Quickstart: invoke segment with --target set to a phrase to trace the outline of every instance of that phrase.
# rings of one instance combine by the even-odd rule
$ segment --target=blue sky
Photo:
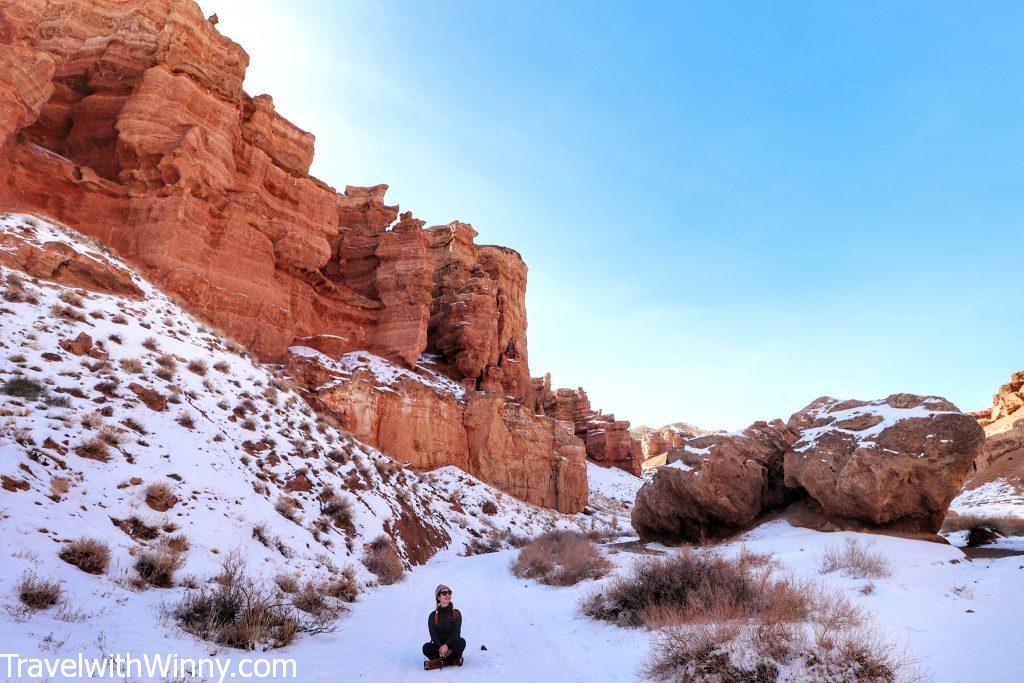
[[[243,44],[252,57],[246,87],[250,94],[270,93],[283,114],[318,137],[313,173],[335,187],[389,183],[389,199],[435,225],[459,218],[476,226],[480,241],[517,248],[530,268],[528,295],[530,365],[534,376],[550,370],[557,386],[585,386],[594,404],[641,425],[683,420],[711,427],[739,428],[756,419],[784,418],[821,394],[872,399],[898,391],[943,394],[965,409],[983,408],[1012,371],[1024,368],[1024,317],[1015,303],[1021,299],[1024,155],[1024,52],[1019,37],[1024,5],[943,3],[699,3],[289,2],[274,0],[201,0],[204,11],[219,13],[221,31]]]

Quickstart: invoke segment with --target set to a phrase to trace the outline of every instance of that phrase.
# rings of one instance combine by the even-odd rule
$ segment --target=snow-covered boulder
[[[789,419],[789,428],[800,431],[800,437],[785,457],[785,486],[802,489],[825,517],[838,521],[852,520],[895,531],[937,533],[951,500],[956,496],[976,457],[980,454],[985,434],[975,419],[960,412],[955,405],[939,397],[897,394],[875,401],[840,400],[829,397],[819,398]]]

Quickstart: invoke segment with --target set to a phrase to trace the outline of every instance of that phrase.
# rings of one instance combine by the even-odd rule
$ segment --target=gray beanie
[[[451,590],[449,587],[443,584],[439,584],[435,589],[435,601],[437,601],[438,597],[442,590]]]

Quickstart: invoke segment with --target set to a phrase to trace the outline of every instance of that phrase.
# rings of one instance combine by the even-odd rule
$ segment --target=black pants
[[[458,638],[453,644],[449,646],[449,652],[444,661],[453,661],[461,657],[466,647],[466,641],[462,638]],[[425,657],[429,660],[440,658],[439,651],[440,645],[428,642],[423,645],[422,651]]]

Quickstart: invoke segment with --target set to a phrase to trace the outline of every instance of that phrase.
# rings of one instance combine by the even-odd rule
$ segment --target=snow
[[[644,480],[616,467],[604,467],[588,461],[587,466],[587,471],[589,486],[592,495],[596,494],[632,506],[634,500],[639,489],[642,485]]]
[[[804,430],[799,441],[794,445],[793,450],[797,452],[804,452],[815,447],[819,438],[828,433],[837,431],[851,436],[865,447],[874,445],[874,438],[900,421],[908,419],[932,417],[936,415],[953,413],[949,411],[932,410],[923,406],[917,406],[910,408],[898,408],[886,404],[884,399],[878,399],[866,405],[830,412],[835,402],[827,403],[810,414],[814,419],[831,418],[828,424]],[[836,428],[835,424],[864,415],[870,415],[882,418],[876,425],[858,431]],[[925,399],[925,403],[938,402],[939,399],[929,400]]]
[[[665,466],[667,467],[677,469],[685,472],[689,472],[694,471],[692,467],[686,464],[681,461],[675,461]]]
[[[316,359],[321,365],[340,377],[324,385],[321,389],[328,389],[341,382],[346,381],[360,371],[366,371],[381,390],[387,390],[402,379],[412,380],[428,387],[441,394],[449,395],[459,400],[465,399],[465,388],[453,380],[425,367],[418,367],[416,372],[402,367],[367,351],[361,351],[348,353],[335,360],[311,348],[303,346],[292,346],[289,350],[292,354]]]
[[[963,515],[969,515],[991,517],[1014,517],[1024,519],[1024,490],[1014,485],[1005,479],[999,478],[969,490],[962,491],[950,504],[950,511]]]

